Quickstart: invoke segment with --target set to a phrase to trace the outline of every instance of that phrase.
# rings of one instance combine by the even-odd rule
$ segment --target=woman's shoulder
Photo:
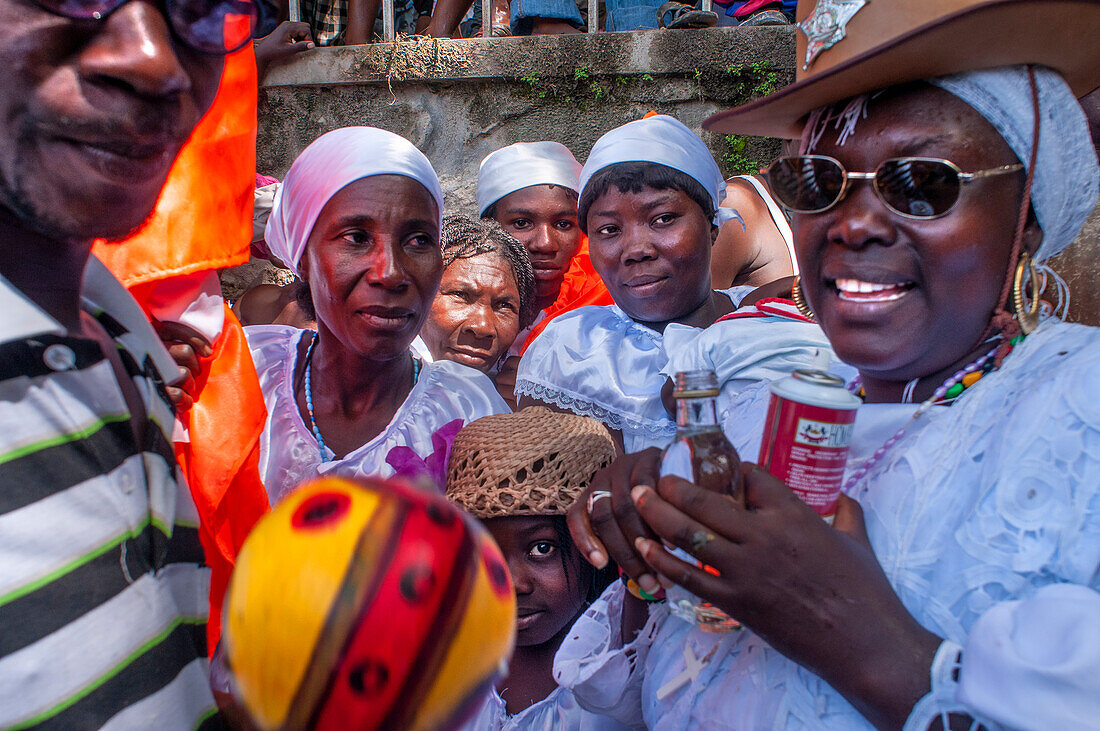
[[[243,327],[256,370],[262,377],[266,371],[281,369],[292,355],[294,350],[305,331],[293,327],[281,325],[257,325]]]
[[[787,374],[797,368],[822,367],[836,360],[829,342],[820,326],[795,313],[787,312],[784,301],[770,300],[739,309],[702,330],[669,326],[665,333],[666,347],[670,357],[666,371],[706,369],[715,371],[721,384],[731,380],[770,380]],[[854,376],[849,368],[844,373]]]
[[[243,328],[250,349],[255,350],[281,344],[285,346],[292,340],[296,342],[298,337],[303,331],[299,328],[283,325],[250,325]]]
[[[440,360],[432,362],[424,362],[421,377],[424,381],[424,388],[418,396],[420,401],[440,410],[460,410],[454,415],[470,420],[491,414],[507,413],[511,410],[500,396],[493,381],[480,371],[449,360]]]
[[[648,331],[648,329],[633,322],[615,305],[588,305],[560,314],[547,324],[543,331],[529,346],[527,352],[557,348],[559,343],[576,341],[581,335],[603,337],[615,334],[622,335],[633,327],[639,330]]]
[[[1100,369],[1096,368],[1100,360],[1100,328],[1073,323],[1051,321],[1045,323],[1019,343],[1005,359],[1001,370],[1007,385],[1025,399],[1042,394],[1048,397],[1056,393],[1064,393],[1075,400],[1100,398]]]

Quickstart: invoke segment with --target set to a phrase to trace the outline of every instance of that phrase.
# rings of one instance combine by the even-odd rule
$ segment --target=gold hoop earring
[[[1039,279],[1032,259],[1029,253],[1023,252],[1014,274],[1013,300],[1015,314],[1022,333],[1026,335],[1035,330],[1039,322],[1040,304],[1040,297],[1041,293]],[[1031,296],[1026,298],[1024,292],[1025,278]]]
[[[805,317],[810,320],[816,322],[816,317],[806,301],[800,286],[800,277],[796,277],[792,285],[791,298],[799,312]]]

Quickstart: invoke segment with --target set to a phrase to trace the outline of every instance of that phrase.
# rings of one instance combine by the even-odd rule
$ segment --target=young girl
[[[606,428],[591,419],[535,407],[513,414],[484,417],[468,424],[458,435],[452,447],[447,485],[447,497],[481,520],[501,548],[511,572],[517,596],[517,637],[509,674],[469,723],[468,729],[568,729],[572,730],[619,729],[627,728],[609,718],[580,709],[569,690],[558,687],[552,676],[553,657],[577,618],[616,576],[608,570],[597,571],[577,552],[565,523],[564,514],[598,469],[610,464],[616,453]]]

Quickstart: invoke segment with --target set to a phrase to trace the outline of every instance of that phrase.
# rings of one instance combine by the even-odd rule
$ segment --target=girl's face
[[[482,521],[500,548],[509,567],[517,597],[517,646],[534,646],[546,643],[568,628],[584,609],[588,586],[581,579],[582,559],[570,542],[563,545],[557,525],[563,518],[547,516],[516,516],[486,519]],[[563,529],[560,534],[569,535]]]
[[[803,290],[838,356],[867,376],[899,382],[935,373],[969,355],[989,322],[1005,281],[1025,176],[1022,172],[981,179],[962,187],[958,201],[945,216],[929,219],[907,219],[890,210],[876,195],[870,181],[854,181],[845,198],[829,210],[815,214],[795,214],[792,221]],[[867,118],[859,121],[854,135],[839,147],[831,130],[812,153],[836,157],[848,171],[874,171],[885,159],[906,156],[945,158],[969,173],[1019,162],[1007,144],[986,120],[958,98],[930,86],[893,93],[870,102]],[[1025,248],[1035,249],[1040,231],[1033,225],[1025,237]]]
[[[618,306],[635,321],[652,323],[672,321],[697,309],[711,292],[710,257],[715,231],[698,203],[681,190],[643,187],[638,193],[622,192],[613,185],[589,207],[587,222],[591,261]]]
[[[577,220],[577,195],[566,188],[555,185],[533,185],[508,194],[494,204],[494,218],[528,250],[534,274],[536,298],[541,302],[551,303],[558,298],[566,273],[581,245],[583,235]]]

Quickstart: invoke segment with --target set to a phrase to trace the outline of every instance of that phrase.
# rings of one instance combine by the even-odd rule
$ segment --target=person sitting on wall
[[[492,377],[496,375],[518,333],[528,327],[535,317],[534,279],[526,248],[492,219],[475,220],[465,216],[450,216],[444,219],[442,232],[443,274],[438,293],[413,347],[427,360],[452,360],[480,371]],[[514,394],[508,389],[499,389],[502,397],[514,407]]]
[[[530,2],[492,0],[492,33],[494,37],[513,35],[573,34],[583,32],[585,24],[574,0],[534,0]],[[423,33],[436,37],[461,37],[458,33],[460,25],[470,33],[465,37],[481,37],[481,4],[472,0],[440,0],[433,9],[431,21]]]

